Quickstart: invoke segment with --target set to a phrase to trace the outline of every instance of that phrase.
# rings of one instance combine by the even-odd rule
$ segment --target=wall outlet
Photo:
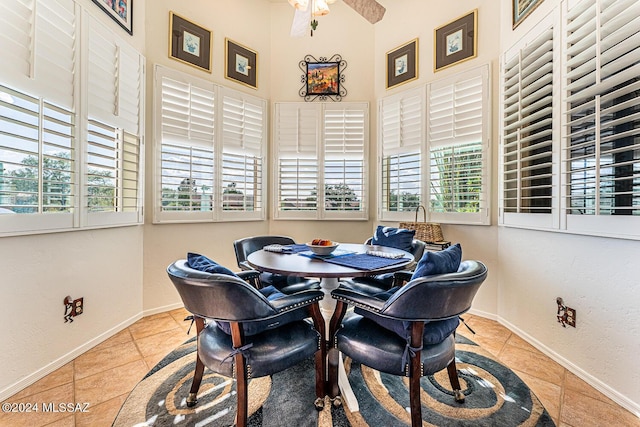
[[[566,307],[565,311],[564,320],[566,324],[575,328],[576,326],[576,310],[572,308],[568,307]]]
[[[65,314],[64,316],[65,322],[73,322],[73,318],[83,313],[84,309],[83,302],[83,297],[75,299],[73,299],[68,295],[64,300],[65,310]]]

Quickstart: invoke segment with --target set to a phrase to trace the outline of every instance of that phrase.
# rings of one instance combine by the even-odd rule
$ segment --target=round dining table
[[[371,270],[367,270],[344,266],[327,262],[321,257],[311,257],[295,253],[285,253],[273,252],[262,249],[251,253],[247,258],[247,263],[257,270],[267,272],[289,276],[319,278],[321,288],[326,295],[320,303],[320,307],[328,328],[328,323],[335,309],[336,301],[331,297],[330,293],[339,286],[339,278],[346,278],[370,276],[401,270],[415,261],[411,253],[395,248],[373,245],[341,243],[334,252],[342,254],[346,253],[361,254],[371,251],[395,254],[403,253],[402,262]]]
[[[376,245],[354,244],[340,244],[333,253],[340,255],[345,253],[362,254],[372,251],[396,254],[402,253],[403,256],[399,262],[385,267],[367,270],[330,263],[319,257],[311,257],[295,253],[285,253],[273,252],[262,249],[249,254],[246,261],[256,270],[289,276],[319,278],[321,288],[325,295],[319,304],[322,315],[325,321],[327,335],[329,331],[329,323],[335,310],[336,302],[331,296],[331,292],[338,287],[340,278],[364,277],[397,271],[406,267],[414,262],[413,254],[399,249]],[[349,384],[341,357],[339,357],[338,380],[341,391],[341,396],[352,412],[358,412],[359,408],[357,400]]]

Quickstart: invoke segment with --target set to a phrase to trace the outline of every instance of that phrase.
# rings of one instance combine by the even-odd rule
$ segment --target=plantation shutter
[[[629,222],[630,218],[640,216],[640,80],[640,17],[640,3],[631,0],[609,1],[584,0],[570,5],[567,18],[567,93],[568,109],[566,115],[567,133],[565,178],[568,188],[564,205],[568,229],[577,231],[600,230],[612,235],[639,236],[638,227]]]
[[[88,59],[86,88],[88,116],[87,162],[85,174],[87,184],[86,201],[88,209],[87,223],[92,226],[139,223],[142,219],[141,200],[137,191],[141,182],[140,170],[141,166],[143,99],[144,66],[142,56],[90,14],[84,14],[87,21],[88,41],[85,52]]]
[[[541,30],[537,30],[525,42],[513,49],[510,54],[504,56],[502,78],[502,133],[501,137],[502,191],[500,204],[502,220],[505,224],[516,224],[522,221],[531,221],[537,226],[550,228],[556,220],[551,214],[556,204],[553,200],[554,193],[553,189],[555,164],[553,156],[554,132],[554,92],[554,30],[553,26],[542,23]],[[518,217],[511,214],[535,214],[537,218]]]
[[[340,107],[325,106],[324,111],[323,129],[324,141],[324,160],[325,206],[326,211],[347,212],[362,212],[355,215],[360,218],[366,218],[365,182],[365,153],[366,131],[368,127],[367,118],[368,104],[346,104]]]
[[[0,17],[0,48],[3,58],[3,84],[35,94],[61,107],[71,110],[76,109],[74,104],[76,73],[76,57],[75,50],[78,44],[77,16],[75,2],[71,0],[14,0],[3,5],[3,12]]]
[[[488,216],[486,171],[488,138],[485,134],[484,123],[488,123],[487,115],[490,108],[488,101],[489,70],[486,66],[429,85],[428,96],[428,139],[430,158],[429,208],[432,218],[442,222],[448,221],[485,223],[489,220]]]
[[[413,211],[420,204],[423,197],[421,179],[423,170],[421,153],[424,139],[424,118],[425,92],[423,88],[406,91],[383,99],[379,104],[380,129],[381,141],[382,171],[381,175],[382,203],[380,214],[381,218],[390,220],[394,219],[399,220],[403,218],[390,213],[395,212]]]
[[[266,104],[263,100],[243,94],[239,92],[224,88],[222,92],[222,175],[221,187],[222,195],[222,211],[234,211],[228,219],[237,219],[239,211],[243,215],[259,219],[263,217],[263,175],[264,141],[266,122]]]
[[[37,0],[35,35],[35,57],[34,78],[38,85],[38,93],[50,102],[70,110],[75,110],[74,99],[76,92],[74,85],[76,80],[76,55],[75,50],[78,46],[76,27],[77,23],[74,0],[55,0],[45,1]]]
[[[383,153],[387,154],[394,154],[401,152],[420,151],[423,138],[423,131],[424,91],[420,89],[405,92],[401,94],[381,100],[381,128]]]
[[[156,114],[158,114],[156,133],[161,135],[160,150],[161,162],[160,166],[161,184],[156,204],[155,221],[204,220],[212,221],[215,189],[214,170],[215,115],[216,89],[212,83],[186,76],[178,72],[157,66],[156,71]],[[188,217],[183,216],[188,212]]]
[[[143,58],[132,48],[114,36],[114,34],[93,17],[89,17],[88,76],[87,88],[90,118],[137,135],[140,131],[143,77]]]
[[[321,130],[320,104],[276,103],[275,110],[274,139],[277,152],[278,178],[276,185],[277,201],[276,216],[289,218],[296,217],[315,218],[318,205],[319,171],[319,161],[318,142]]]
[[[3,55],[3,73],[8,77],[12,77],[11,81],[7,82],[10,86],[21,87],[19,83],[21,81],[20,77],[25,76],[30,79],[33,74],[33,58],[35,39],[35,0],[14,0],[3,3],[3,11],[0,15],[0,49]]]
[[[0,89],[0,186],[0,207],[23,215],[16,215],[6,222],[6,231],[25,231],[69,229],[75,226],[76,190],[76,96],[77,64],[75,51],[79,30],[77,26],[77,8],[73,0],[34,1],[16,0],[3,5],[3,12],[0,18],[0,48],[3,58],[3,80]]]

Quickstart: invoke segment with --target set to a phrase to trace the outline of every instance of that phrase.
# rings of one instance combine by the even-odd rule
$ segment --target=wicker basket
[[[444,240],[440,224],[426,222],[426,208],[420,204],[416,209],[414,222],[400,222],[399,227],[416,231],[415,238],[426,243],[434,243],[443,242]],[[423,222],[418,222],[418,213],[421,208],[423,211]]]

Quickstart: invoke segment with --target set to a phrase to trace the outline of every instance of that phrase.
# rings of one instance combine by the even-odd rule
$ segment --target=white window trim
[[[8,87],[36,98],[56,104],[59,97],[66,97],[72,100],[71,110],[74,116],[74,170],[75,180],[72,185],[73,205],[69,213],[47,213],[4,215],[0,216],[0,237],[73,231],[90,229],[139,225],[143,223],[144,177],[144,152],[145,58],[122,38],[98,20],[94,19],[100,12],[91,7],[84,7],[73,1],[74,25],[73,36],[75,40],[73,55],[75,59],[72,72],[73,76],[73,95],[60,92],[58,87],[51,87],[56,84],[47,80],[47,73],[37,72],[43,66],[37,63],[39,54],[33,50],[39,47],[33,36],[39,30],[33,26],[38,23],[32,18],[30,25],[31,42],[26,48],[30,53],[25,71],[16,67],[4,69],[2,78]],[[86,143],[88,99],[86,90],[88,74],[88,26],[90,21],[119,46],[138,62],[140,83],[137,88],[138,116],[132,123],[130,114],[122,119],[130,125],[136,122],[136,135],[139,139],[139,151],[136,212],[88,212],[86,208],[86,190],[87,150]],[[133,98],[121,87],[113,89],[118,91],[121,97]],[[36,9],[43,0],[34,0]],[[117,107],[114,111],[116,118],[119,114]],[[54,13],[62,13],[63,9],[57,9]]]
[[[499,226],[532,229],[563,233],[636,240],[640,240],[640,218],[636,215],[623,216],[605,215],[570,215],[566,195],[570,186],[567,180],[569,138],[567,114],[569,107],[566,82],[560,78],[560,66],[564,71],[568,63],[566,46],[569,10],[574,7],[580,7],[583,0],[562,1],[562,8],[556,8],[536,25],[535,29],[554,27],[554,90],[553,131],[555,135],[553,147],[553,184],[552,214],[542,214],[504,213],[501,208],[499,215]],[[536,30],[532,30],[503,54],[503,58],[512,55],[514,51],[532,40],[537,35]],[[504,187],[502,170],[499,175],[499,193],[502,197]],[[501,130],[504,104],[500,101],[500,127]],[[587,0],[597,5],[597,10],[600,10],[601,0]],[[503,165],[501,148],[499,164]],[[504,72],[501,60],[501,80]],[[554,102],[560,98],[563,102]],[[503,92],[500,88],[501,101]]]
[[[382,182],[384,178],[383,171],[383,162],[386,155],[399,155],[419,152],[421,156],[420,161],[420,168],[421,172],[420,181],[421,185],[420,192],[420,203],[424,205],[426,198],[425,191],[428,156],[426,152],[426,85],[403,91],[384,98],[378,101],[378,118],[377,171],[378,189],[377,193],[378,219],[385,221],[406,221],[414,218],[414,211],[388,211],[383,209],[385,197],[383,193],[384,189]],[[403,100],[409,100],[413,98],[418,98],[420,115],[419,122],[420,129],[418,138],[420,142],[414,142],[415,137],[409,141],[405,141],[402,137],[400,129],[398,137],[400,138],[398,147],[389,147],[389,152],[385,152],[383,132],[383,112],[385,103],[402,103]],[[397,125],[402,128],[402,122]],[[406,148],[408,143],[411,148]]]
[[[248,221],[263,221],[266,216],[268,166],[266,162],[268,113],[266,100],[215,84],[179,71],[168,68],[157,64],[154,69],[154,110],[153,115],[154,137],[154,153],[153,214],[152,222],[156,224],[174,223],[221,222]],[[214,93],[214,134],[210,145],[204,144],[213,150],[214,162],[213,173],[214,203],[211,211],[195,211],[183,212],[162,210],[162,161],[161,157],[162,137],[162,116],[161,80],[163,76],[208,90]],[[223,104],[224,96],[230,96],[242,101],[262,106],[263,117],[262,140],[258,157],[262,164],[262,178],[260,184],[260,209],[253,211],[226,211],[222,209],[223,192],[222,183],[222,154],[224,150],[223,139]],[[185,146],[191,145],[185,142]]]
[[[542,33],[551,29],[553,30],[553,102],[552,112],[554,119],[552,126],[552,132],[556,136],[552,144],[552,180],[551,213],[547,214],[519,213],[504,212],[503,206],[504,188],[504,167],[505,163],[502,131],[499,137],[500,142],[498,156],[499,171],[498,188],[499,202],[498,225],[543,230],[557,229],[559,225],[558,193],[560,182],[560,149],[558,141],[561,130],[559,118],[560,96],[560,64],[558,51],[560,42],[560,21],[559,13],[555,10],[544,18],[528,33],[501,56],[500,69],[500,80],[503,81],[505,63],[523,50],[537,39]],[[504,84],[499,84],[499,115],[498,126],[500,130],[504,129]]]
[[[402,140],[399,147],[392,149],[390,153],[383,153],[383,123],[382,116],[383,102],[394,102],[412,97],[419,96],[421,105],[421,123],[419,152],[421,153],[421,175],[420,202],[427,210],[426,221],[436,221],[440,223],[475,225],[490,225],[491,187],[491,113],[490,68],[487,64],[442,79],[433,81],[421,86],[391,95],[378,101],[378,142],[377,169],[378,189],[377,193],[378,215],[380,220],[397,222],[415,220],[415,210],[405,211],[388,211],[383,209],[384,191],[382,183],[383,175],[383,162],[385,154],[397,154],[408,153],[413,150],[402,149]],[[430,147],[428,97],[429,91],[433,85],[440,85],[465,79],[474,74],[481,75],[483,83],[483,98],[482,145],[483,149],[482,156],[483,171],[480,212],[475,213],[433,212],[429,207],[430,163]]]
[[[370,119],[369,104],[365,102],[345,102],[335,105],[324,103],[311,104],[302,102],[276,102],[274,106],[272,133],[272,139],[274,147],[271,164],[275,165],[272,174],[272,192],[273,196],[272,215],[274,220],[332,220],[347,221],[351,220],[358,221],[368,220],[369,214],[369,192],[370,186],[368,182],[369,170],[369,127]],[[324,168],[325,160],[324,127],[323,122],[325,109],[344,107],[344,109],[359,109],[364,112],[363,137],[364,142],[363,151],[363,180],[362,203],[363,209],[358,211],[336,211],[324,209],[325,199],[325,191],[317,191],[317,210],[279,210],[280,193],[279,182],[279,163],[280,157],[278,147],[278,123],[280,106],[298,106],[308,111],[315,110],[317,128],[315,132],[315,158],[318,164],[317,177],[318,181],[317,188],[324,188],[325,182],[325,173]]]

